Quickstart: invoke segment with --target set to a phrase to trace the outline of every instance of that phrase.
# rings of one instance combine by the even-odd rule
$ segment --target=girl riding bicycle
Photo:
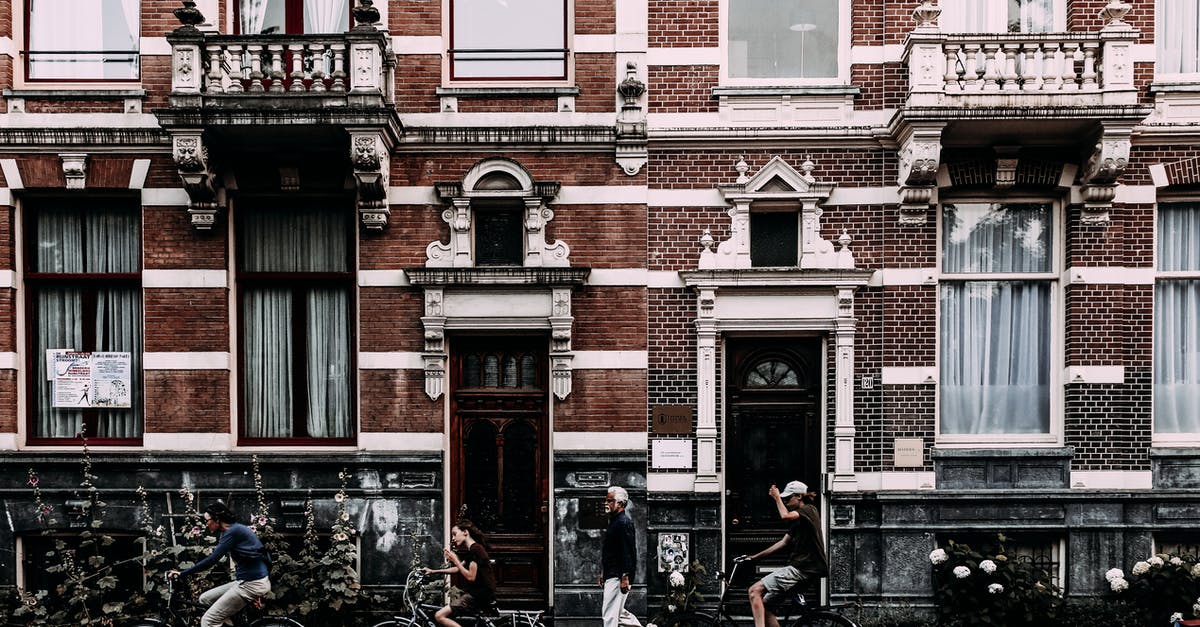
[[[483,534],[470,521],[460,520],[451,530],[451,545],[443,550],[444,556],[451,564],[449,568],[435,569],[424,568],[426,574],[460,574],[466,581],[464,593],[451,603],[436,612],[435,620],[444,627],[461,627],[452,617],[479,613],[489,607],[495,599],[496,581],[491,562],[485,547]],[[465,552],[465,557],[460,558],[454,549]]]

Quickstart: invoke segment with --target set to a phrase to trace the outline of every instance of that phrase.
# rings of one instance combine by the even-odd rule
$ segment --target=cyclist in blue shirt
[[[205,591],[200,597],[200,603],[209,606],[201,621],[201,627],[218,627],[232,624],[231,618],[244,608],[247,603],[255,602],[270,592],[271,586],[269,576],[270,559],[262,543],[252,529],[236,521],[236,515],[219,501],[207,507],[204,513],[206,527],[210,533],[220,532],[218,542],[211,554],[191,567],[182,571],[170,570],[167,577],[186,577],[205,570],[215,564],[228,553],[235,564],[235,581]]]

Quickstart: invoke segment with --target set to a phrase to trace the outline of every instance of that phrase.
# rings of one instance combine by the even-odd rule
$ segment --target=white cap
[[[806,484],[800,481],[791,481],[786,486],[784,491],[780,495],[781,499],[785,499],[789,498],[793,495],[798,494],[802,495],[808,492],[808,488]]]

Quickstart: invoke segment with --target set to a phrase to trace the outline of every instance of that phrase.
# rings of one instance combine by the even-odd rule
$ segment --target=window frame
[[[1159,46],[1165,38],[1165,34],[1163,37],[1155,37],[1154,47],[1155,51],[1154,68],[1154,83],[1200,83],[1200,60],[1197,64],[1197,70],[1193,72],[1168,72],[1160,71],[1161,60],[1160,56],[1161,52]],[[1155,33],[1158,34],[1158,27],[1160,18],[1165,19],[1164,5],[1168,4],[1160,0],[1154,0],[1155,24]],[[1200,56],[1200,41],[1197,42],[1198,56]],[[1200,6],[1197,6],[1197,14],[1200,15]],[[1192,0],[1199,4],[1200,0]]]
[[[852,0],[837,0],[839,26],[838,33],[837,74],[832,77],[803,78],[799,77],[765,78],[731,77],[729,56],[730,52],[729,35],[731,3],[736,0],[719,0],[719,22],[718,43],[720,64],[719,69],[718,86],[766,87],[793,86],[813,86],[848,85],[851,79]]]
[[[21,68],[21,77],[19,82],[14,79],[14,87],[22,83],[34,83],[40,86],[52,84],[119,84],[122,88],[134,83],[140,83],[142,79],[141,64],[142,57],[141,46],[141,31],[143,16],[139,6],[137,27],[133,49],[129,51],[99,51],[95,53],[88,53],[84,51],[74,51],[78,53],[102,55],[106,53],[117,54],[129,54],[133,56],[136,76],[129,78],[114,78],[100,77],[90,78],[68,77],[38,78],[32,77],[31,64],[31,56],[39,53],[30,49],[33,26],[32,13],[32,4],[37,0],[23,0],[22,9],[18,14],[21,21],[20,27],[22,31],[22,47],[19,53],[21,57],[20,63],[13,63]],[[40,54],[55,54],[50,51]],[[13,28],[19,28],[14,23]]]
[[[1063,423],[1064,419],[1062,373],[1064,368],[1065,316],[1064,310],[1065,296],[1062,277],[1065,249],[1065,215],[1063,199],[1036,195],[1003,196],[967,193],[963,194],[943,194],[937,203],[936,230],[937,242],[935,300],[936,351],[934,368],[938,374],[935,395],[935,445],[945,448],[1006,448],[1014,446],[1048,447],[1061,446],[1064,436]],[[944,346],[940,331],[943,313],[940,289],[945,282],[968,282],[1043,281],[1050,283],[1050,338],[1048,371],[1049,403],[1049,430],[1045,433],[949,434],[941,432],[943,420],[942,412],[941,373]],[[1048,204],[1052,226],[1050,266],[1049,271],[1034,273],[950,273],[943,270],[944,205],[958,203],[1021,204]]]
[[[304,29],[304,13],[303,0],[284,0],[284,31],[272,35],[328,35],[341,33],[307,33]],[[241,33],[241,17],[242,5],[245,0],[233,0],[233,33],[237,35],[256,36],[269,36],[256,33]],[[346,0],[347,7],[348,29],[354,27],[353,9],[357,0]]]
[[[445,35],[445,40],[442,58],[443,85],[457,87],[511,87],[521,85],[527,85],[541,87],[573,86],[575,74],[574,62],[575,52],[574,40],[575,4],[573,0],[560,0],[563,4],[563,75],[554,77],[520,76],[479,77],[458,77],[455,71],[455,52],[462,52],[456,49],[454,11],[455,0],[443,0],[442,5],[443,24],[442,31]]]
[[[1196,212],[1200,212],[1200,199],[1189,196],[1185,197],[1159,198],[1155,206],[1154,215],[1154,240],[1152,260],[1153,282],[1154,292],[1152,308],[1152,325],[1159,312],[1157,288],[1160,281],[1183,280],[1200,281],[1200,269],[1193,271],[1159,271],[1159,211],[1163,206],[1180,205],[1191,205]],[[1200,432],[1160,432],[1157,427],[1155,397],[1154,393],[1156,374],[1154,367],[1159,346],[1152,330],[1151,337],[1151,438],[1153,446],[1176,447],[1193,447],[1200,446]]]
[[[1009,0],[990,0],[987,6],[988,15],[986,19],[990,24],[989,29],[984,33],[1000,33],[1007,34]],[[1053,27],[1050,33],[1067,32],[1067,13],[1066,0],[1052,0],[1052,13]],[[956,30],[950,30],[950,25],[946,24],[946,8],[953,6],[962,6],[961,4],[949,3],[942,4],[943,10],[939,17],[939,27],[943,32],[954,33],[961,32]],[[1010,34],[1023,34],[1023,31]]]
[[[240,212],[236,206],[231,214],[233,264],[236,289],[235,310],[237,335],[236,342],[238,376],[236,381],[237,411],[234,433],[238,446],[346,446],[357,445],[359,430],[358,332],[357,239],[356,217],[347,207],[344,196],[307,194],[304,200],[241,194]],[[343,438],[320,438],[307,435],[288,437],[251,437],[246,435],[246,408],[247,398],[245,373],[246,353],[246,318],[244,314],[245,298],[248,286],[289,286],[293,301],[299,296],[298,288],[310,287],[315,284],[325,286],[342,285],[347,291],[347,321],[348,361],[347,366],[350,434]],[[240,214],[256,211],[255,201],[265,201],[269,204],[282,204],[316,206],[342,214],[347,226],[347,272],[248,272],[241,269],[241,246],[239,238]],[[294,376],[308,362],[302,351],[294,351],[290,374]],[[308,415],[299,413],[303,403],[293,402],[292,426],[303,424]],[[292,334],[302,332],[304,318],[292,319]],[[300,398],[301,393],[293,390],[293,398]]]
[[[32,446],[64,446],[83,445],[82,437],[49,437],[36,433],[37,377],[44,376],[44,368],[38,368],[36,312],[36,304],[39,287],[92,285],[85,293],[93,295],[103,288],[117,285],[134,287],[139,293],[141,309],[141,322],[143,354],[145,350],[145,305],[143,276],[145,225],[140,200],[126,195],[89,194],[89,197],[54,195],[36,195],[26,198],[20,204],[20,217],[22,250],[20,264],[22,271],[21,284],[24,294],[25,338],[21,343],[26,353],[21,365],[25,368],[25,444]],[[37,205],[57,203],[78,205],[98,201],[127,203],[129,211],[138,216],[140,233],[136,273],[62,273],[33,271],[35,256],[29,253],[38,250],[35,225]],[[95,435],[96,410],[83,410],[83,426],[89,426],[88,446],[142,446],[146,432],[145,381],[145,366],[140,355],[138,360],[143,367],[131,369],[131,375],[139,379],[130,386],[141,386],[142,406],[134,408],[141,412],[141,435],[131,438],[99,437]],[[95,351],[94,347],[78,347],[80,351]],[[85,321],[95,322],[88,319],[85,307]],[[87,210],[79,206],[78,211]]]

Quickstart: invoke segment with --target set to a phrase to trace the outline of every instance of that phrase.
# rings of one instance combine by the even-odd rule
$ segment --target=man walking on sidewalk
[[[604,510],[609,514],[610,523],[604,535],[602,549],[602,572],[599,583],[603,588],[603,600],[602,605],[603,627],[640,627],[640,623],[634,615],[624,609],[637,564],[636,534],[633,522],[625,511],[629,500],[627,490],[618,486],[608,487]]]

